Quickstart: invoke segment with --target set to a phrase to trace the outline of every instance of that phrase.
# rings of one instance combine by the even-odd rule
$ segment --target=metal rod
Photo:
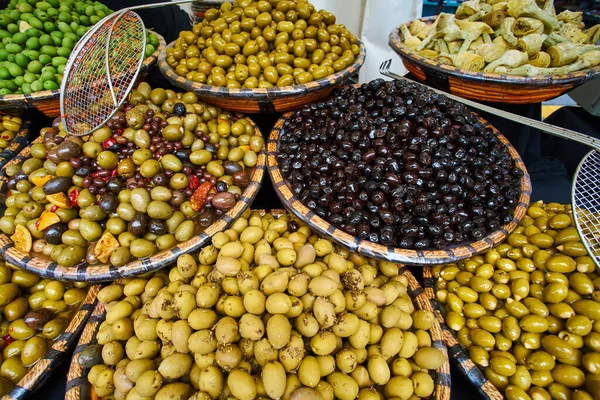
[[[190,3],[195,1],[197,0],[176,0],[178,1],[174,1],[170,2],[170,1],[158,3],[149,4],[136,6],[126,8],[129,10],[134,10],[143,9],[156,8],[164,6],[178,5],[181,4]]]
[[[521,124],[527,126],[538,129],[549,134],[562,138],[572,140],[593,148],[600,151],[600,140],[594,138],[576,131],[563,128],[508,112],[492,107],[459,97],[446,92],[412,80],[389,71],[392,61],[391,59],[382,63],[380,67],[380,73],[393,79],[407,81],[418,84],[458,102],[462,103],[470,107],[484,111]]]

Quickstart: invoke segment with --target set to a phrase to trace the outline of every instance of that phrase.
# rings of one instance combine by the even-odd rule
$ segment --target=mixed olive
[[[2,352],[0,356],[0,396],[6,395],[46,353],[53,343],[64,331],[74,314],[79,309],[87,294],[88,284],[56,281],[45,279],[25,271],[17,269],[0,259],[0,348]]]
[[[344,25],[337,24],[335,16],[324,10],[316,11],[314,6],[306,0],[272,0],[268,1],[236,0],[232,3],[224,1],[219,9],[207,9],[204,21],[194,26],[192,31],[182,31],[174,46],[166,49],[167,62],[178,74],[192,81],[215,86],[225,86],[229,88],[269,88],[302,84],[327,77],[352,65],[360,50],[356,37],[350,33]]]
[[[435,322],[432,311],[416,309],[407,292],[408,281],[396,264],[375,261],[334,247],[332,243],[313,234],[310,229],[286,215],[276,218],[270,214],[262,215],[248,210],[229,229],[214,236],[212,244],[195,255],[186,254],[178,258],[176,266],[143,278],[124,279],[102,289],[97,297],[106,307],[106,317],[96,334],[97,344],[89,345],[78,357],[79,362],[90,369],[87,376],[98,396],[119,399],[190,399],[201,400],[235,398],[242,400],[263,399],[360,400],[385,398],[408,400],[432,395],[436,386],[430,373],[447,362],[445,354],[433,345],[429,331]]]
[[[415,249],[439,249],[484,238],[489,233],[512,221],[514,210],[518,203],[523,172],[515,164],[508,149],[491,130],[463,105],[415,84],[402,81],[387,82],[376,80],[361,86],[347,86],[337,90],[328,100],[304,106],[287,118],[279,138],[277,160],[283,176],[294,195],[305,205],[319,216],[347,233],[369,241],[395,247]]]
[[[19,117],[8,115],[1,115],[0,130],[0,151],[1,151],[9,147],[11,143],[15,138],[18,134],[21,129],[22,123],[22,119]]]
[[[497,248],[463,262],[433,267],[438,299],[444,306],[447,325],[457,333],[458,341],[467,348],[471,359],[484,370],[486,376],[509,400],[594,399],[600,398],[600,276],[582,243],[575,228],[570,207],[555,203],[543,204],[538,202],[531,205],[521,225]]]
[[[250,182],[251,175],[265,142],[249,120],[236,117],[200,102],[194,93],[176,93],[170,90],[152,89],[144,82],[129,97],[129,102],[106,125],[85,138],[66,135],[60,123],[42,131],[43,142],[31,145],[31,159],[6,166],[8,193],[4,215],[0,220],[0,230],[11,237],[18,249],[50,257],[63,267],[72,267],[85,262],[89,265],[105,262],[120,267],[133,258],[143,258],[187,240],[202,231],[235,205]]]

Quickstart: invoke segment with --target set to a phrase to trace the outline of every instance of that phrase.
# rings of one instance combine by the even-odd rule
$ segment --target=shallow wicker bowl
[[[523,104],[538,103],[555,98],[569,91],[600,74],[600,66],[590,69],[559,76],[546,76],[526,77],[499,75],[501,74],[469,71],[446,65],[442,65],[417,54],[404,45],[399,29],[395,28],[389,36],[389,46],[398,53],[408,71],[420,81],[428,85],[451,93],[466,98],[484,102],[514,104]],[[419,20],[431,25],[437,17],[425,17]],[[412,22],[407,22],[405,26],[410,26]]]
[[[200,99],[226,110],[247,113],[262,113],[285,112],[293,110],[305,104],[327,97],[335,87],[348,83],[351,77],[358,73],[364,62],[366,54],[365,45],[359,41],[360,53],[355,59],[354,63],[343,70],[322,79],[304,84],[266,89],[259,88],[255,89],[232,89],[193,82],[177,74],[173,68],[166,62],[166,47],[159,55],[158,66],[163,75],[174,85],[197,94]],[[166,46],[168,48],[173,46],[174,42]]]
[[[42,386],[50,376],[55,368],[61,364],[67,354],[70,353],[84,328],[96,304],[96,298],[101,286],[95,285],[89,288],[87,295],[79,309],[74,315],[63,333],[57,338],[41,360],[39,360],[8,394],[2,397],[3,400],[11,400],[24,399],[29,397]]]
[[[61,266],[49,259],[43,258],[35,254],[29,254],[15,248],[13,243],[7,235],[0,234],[0,254],[9,262],[25,270],[47,278],[71,281],[99,282],[112,281],[118,278],[136,276],[160,269],[175,261],[181,255],[198,249],[209,243],[212,236],[228,228],[250,205],[256,197],[259,191],[265,171],[266,157],[264,148],[258,155],[257,163],[251,174],[249,185],[244,189],[241,199],[225,214],[202,232],[189,240],[181,243],[170,249],[161,251],[144,259],[131,261],[123,266],[117,267],[107,264],[98,264],[91,266],[85,264],[69,268]],[[28,146],[15,158],[9,162],[7,166],[30,158],[30,146]],[[3,168],[0,174],[0,196],[6,196],[6,176]],[[254,129],[256,135],[261,135],[259,128],[248,118]],[[32,143],[42,143],[41,136]]]
[[[466,379],[476,387],[479,393],[488,399],[495,400],[504,400],[504,396],[500,392],[485,376],[484,371],[477,366],[470,358],[468,350],[458,342],[456,335],[446,324],[441,305],[437,299],[435,293],[435,281],[431,267],[425,267],[423,271],[424,291],[424,295],[429,301],[437,320],[440,321],[440,325],[443,333],[443,339],[450,356]]]
[[[518,225],[525,216],[531,193],[531,182],[525,166],[519,155],[509,141],[492,126],[480,117],[480,121],[493,131],[499,139],[508,149],[516,165],[524,174],[521,180],[519,204],[515,208],[512,221],[478,241],[451,247],[441,250],[416,250],[390,247],[364,240],[343,231],[318,216],[298,199],[294,195],[283,177],[279,168],[277,158],[279,147],[279,139],[283,132],[284,124],[294,113],[286,113],[276,123],[270,135],[267,145],[268,156],[267,161],[267,168],[277,194],[285,207],[313,229],[352,251],[357,252],[366,256],[397,263],[413,265],[432,265],[450,263],[465,259],[490,249],[502,242]]]
[[[99,301],[83,332],[73,355],[67,378],[65,400],[97,399],[94,393],[93,387],[87,380],[88,369],[81,366],[78,361],[79,355],[88,345],[97,343],[95,337],[100,325],[105,319],[106,311],[104,305]],[[449,356],[444,342],[442,326],[443,320],[436,318],[429,332],[432,340],[432,345],[440,350],[447,357],[447,361],[433,374],[435,389],[434,393],[429,399],[434,400],[450,400],[451,379],[449,363]],[[409,285],[408,292],[413,301],[415,308],[435,312],[430,299],[426,296],[425,292],[416,279],[406,267],[400,267],[400,273],[407,277]],[[270,210],[275,217],[285,214],[286,210]],[[266,210],[259,210],[263,215]]]
[[[19,131],[12,141],[8,147],[0,152],[0,168],[1,168],[18,154],[29,142],[29,133],[31,129],[31,121],[24,121]]]
[[[32,93],[27,95],[23,94],[13,94],[0,96],[0,111],[5,112],[20,112],[26,109],[36,109],[40,112],[49,117],[56,117],[60,115],[60,90],[46,90]],[[142,81],[152,67],[156,65],[160,53],[166,45],[164,38],[156,32],[152,32],[158,37],[159,42],[159,46],[152,55],[144,60],[138,78],[138,82]]]

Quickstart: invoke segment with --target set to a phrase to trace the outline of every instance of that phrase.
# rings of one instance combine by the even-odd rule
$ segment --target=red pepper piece
[[[118,172],[117,169],[118,168],[116,168],[112,170],[111,174],[111,178],[116,176]]]
[[[2,138],[6,140],[9,140],[11,138],[7,135],[3,135]]]
[[[55,212],[59,207],[55,205],[54,204],[51,208],[51,212]]]
[[[10,345],[15,339],[8,333],[1,338],[4,340],[6,346]]]
[[[115,144],[116,144],[116,139],[115,139],[111,137],[103,142],[102,145],[103,149],[105,150],[109,148]]]
[[[40,223],[40,219],[38,219],[35,223],[35,227],[38,228],[39,228]]]
[[[211,182],[204,182],[197,188],[190,199],[190,203],[193,210],[198,211],[206,204],[208,194],[212,188]]]
[[[70,192],[69,193],[69,198],[72,205],[76,205],[79,193],[80,192],[76,189],[75,189]]]
[[[199,186],[199,181],[198,177],[194,175],[190,175],[188,178],[188,188],[190,188],[194,190],[198,188]]]

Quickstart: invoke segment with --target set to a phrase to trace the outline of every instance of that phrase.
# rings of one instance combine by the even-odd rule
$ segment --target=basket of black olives
[[[141,274],[166,266],[181,254],[202,247],[214,234],[223,230],[253,201],[260,187],[265,165],[264,142],[259,130],[249,118],[228,113],[200,102],[194,93],[180,93],[151,87],[144,82],[129,95],[129,100],[104,127],[83,138],[65,135],[60,121],[42,130],[40,137],[3,168],[0,191],[7,197],[0,221],[0,250],[8,261],[26,270],[49,278],[82,281],[102,281]]]
[[[419,265],[455,262],[491,248],[513,231],[524,216],[530,198],[531,186],[529,176],[517,152],[499,132],[464,106],[418,85],[405,82],[376,80],[367,84],[346,86],[336,90],[329,99],[305,106],[294,112],[286,114],[278,121],[269,138],[268,169],[278,195],[286,207],[313,228],[351,250],[371,257],[399,263]]]
[[[197,94],[201,99],[225,109],[248,113],[291,111],[304,104],[327,97],[336,86],[346,84],[359,71],[365,60],[365,46],[344,25],[337,23],[334,15],[324,10],[318,10],[306,0],[269,2],[265,1],[237,0],[232,3],[224,1],[219,8],[211,8],[205,12],[203,21],[195,25],[191,31],[182,31],[177,40],[167,46],[159,55],[159,69],[172,84]]]

